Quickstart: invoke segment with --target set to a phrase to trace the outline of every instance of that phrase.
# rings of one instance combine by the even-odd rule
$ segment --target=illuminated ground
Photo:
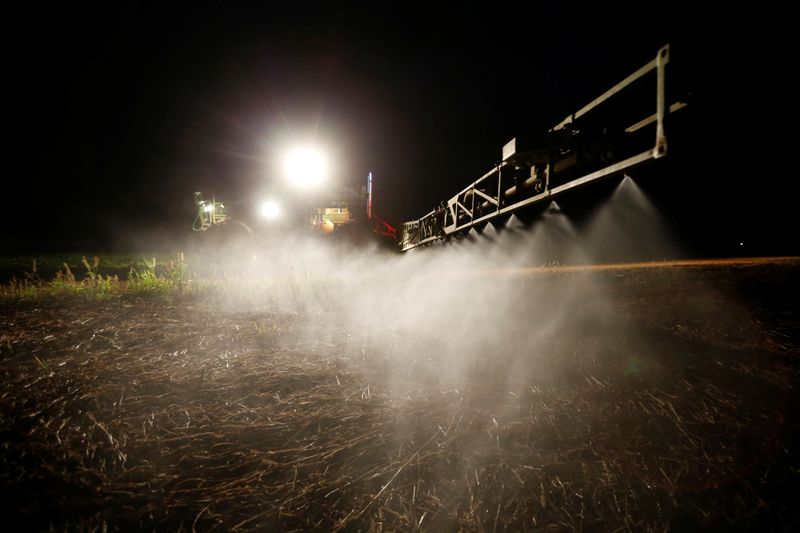
[[[618,263],[591,265],[562,265],[539,267],[533,267],[525,269],[517,269],[497,272],[517,273],[558,272],[627,270],[636,270],[658,268],[714,267],[734,267],[785,264],[796,263],[796,259],[791,257],[750,257],[746,258],[734,258],[700,259]]]
[[[456,377],[438,358],[456,341],[450,336],[419,336],[388,323],[381,331],[336,327],[332,309],[277,313],[261,308],[221,311],[212,301],[127,299],[98,302],[76,301],[23,304],[0,309],[0,369],[3,385],[0,401],[0,481],[4,519],[18,521],[27,529],[94,527],[171,530],[527,530],[556,529],[693,530],[700,527],[796,529],[800,522],[792,491],[800,484],[799,415],[800,261],[777,260],[610,266],[578,271],[567,268],[538,270],[536,276],[522,276],[519,292],[533,291],[532,282],[567,288],[578,276],[592,276],[591,289],[562,311],[569,319],[528,354],[513,330],[507,334],[507,350],[473,354]],[[528,328],[536,328],[538,315],[532,315]],[[493,284],[497,275],[481,276]]]

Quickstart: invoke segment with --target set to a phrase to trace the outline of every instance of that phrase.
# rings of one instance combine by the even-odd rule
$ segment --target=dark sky
[[[501,146],[512,137],[545,130],[652,58],[661,44],[673,44],[673,63],[696,103],[698,123],[693,133],[694,154],[673,186],[657,188],[665,205],[676,207],[686,196],[683,223],[729,240],[772,232],[794,219],[786,214],[790,175],[778,162],[787,143],[773,126],[791,100],[780,65],[791,34],[781,31],[781,14],[722,12],[707,14],[692,5],[645,3],[636,11],[599,5],[587,10],[571,3],[445,4],[373,3],[318,6],[294,2],[179,2],[88,2],[57,6],[36,6],[9,12],[5,19],[25,36],[9,44],[7,128],[13,135],[4,188],[11,205],[1,243],[4,249],[108,246],[123,232],[187,232],[193,216],[192,192],[200,189],[231,201],[252,197],[274,185],[273,161],[290,141],[313,139],[329,147],[335,156],[338,179],[358,183],[371,169],[376,177],[376,210],[393,223],[419,216],[488,170],[499,158]]]

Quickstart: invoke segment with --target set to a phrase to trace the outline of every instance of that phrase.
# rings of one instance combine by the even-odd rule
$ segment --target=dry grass
[[[642,328],[655,330],[646,351],[618,344],[600,349],[591,333],[553,340],[542,360],[550,368],[546,376],[509,376],[522,347],[471,362],[457,383],[437,376],[435,359],[442,346],[434,339],[411,339],[401,332],[387,333],[385,342],[375,342],[347,329],[309,334],[306,324],[317,319],[313,312],[277,314],[262,310],[214,313],[209,303],[190,297],[173,302],[140,299],[30,303],[1,309],[0,479],[5,516],[19,520],[26,529],[128,529],[249,531],[253,530],[482,531],[563,529],[648,530],[745,527],[791,528],[800,525],[789,490],[799,482],[796,315],[758,315],[748,324],[702,321],[701,317],[651,305],[655,294],[675,291],[680,278],[659,289],[659,275],[621,279],[610,276],[607,283],[635,287],[620,300]],[[420,353],[420,358],[396,357],[409,349]]]

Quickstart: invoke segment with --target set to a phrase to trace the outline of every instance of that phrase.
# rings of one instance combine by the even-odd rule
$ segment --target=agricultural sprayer
[[[667,126],[670,114],[687,106],[684,101],[667,102],[667,66],[670,61],[670,46],[666,45],[658,50],[654,58],[618,83],[540,135],[513,138],[503,146],[501,160],[480,177],[418,219],[403,222],[399,237],[395,228],[373,213],[373,173],[368,173],[367,184],[359,190],[340,188],[327,195],[325,200],[306,207],[300,221],[324,234],[344,234],[354,227],[369,228],[373,233],[396,241],[400,250],[404,251],[468,231],[491,220],[555,198],[602,179],[620,175],[635,167],[668,155]],[[311,149],[303,148],[289,153],[284,170],[300,188],[318,187],[326,181],[327,165],[323,155]],[[205,201],[199,191],[195,196],[197,211],[194,230],[203,231],[232,221],[223,204],[215,199]],[[277,218],[281,211],[280,205],[273,198],[261,205],[260,212],[264,218]]]

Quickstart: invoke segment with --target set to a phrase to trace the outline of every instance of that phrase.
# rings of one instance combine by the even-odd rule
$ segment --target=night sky
[[[645,3],[635,12],[597,4],[588,10],[561,3],[438,5],[413,6],[409,3],[313,6],[307,4],[262,2],[141,2],[119,1],[19,8],[6,14],[6,23],[23,31],[7,47],[7,129],[12,135],[4,181],[6,208],[1,251],[114,248],[122,235],[168,235],[177,239],[189,232],[194,213],[193,190],[215,193],[233,206],[274,186],[274,161],[288,142],[314,139],[333,152],[339,181],[359,184],[370,170],[376,178],[376,209],[382,217],[395,223],[418,217],[484,173],[499,159],[501,146],[512,137],[544,131],[643,64],[665,43],[673,44],[672,65],[681,95],[689,95],[692,125],[683,139],[683,154],[670,162],[669,178],[648,186],[676,230],[693,238],[698,254],[736,254],[733,243],[746,239],[749,247],[739,253],[797,253],[791,190],[796,171],[786,163],[790,140],[778,130],[790,121],[791,86],[785,81],[790,35],[779,13],[700,12],[692,5]]]

